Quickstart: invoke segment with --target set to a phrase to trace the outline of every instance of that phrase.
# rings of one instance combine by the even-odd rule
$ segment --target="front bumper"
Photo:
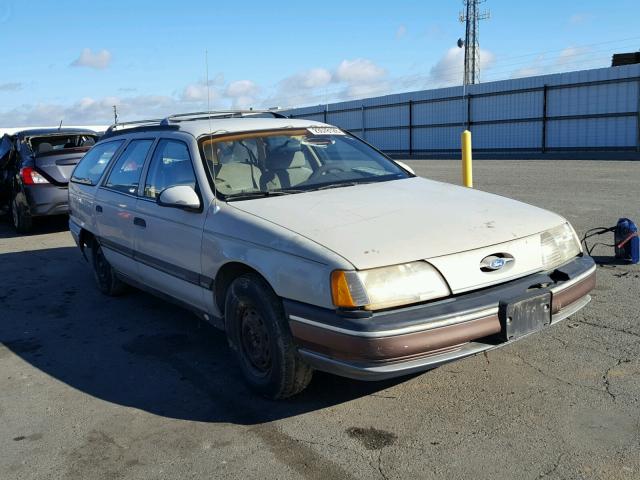
[[[551,294],[551,324],[555,324],[586,306],[590,300],[589,292],[595,287],[596,265],[590,256],[580,256],[553,271],[528,276],[504,284],[426,304],[383,312],[339,312],[286,300],[284,304],[293,336],[299,348],[299,354],[314,368],[347,377],[366,380],[381,380],[430,369],[451,361],[502,346],[516,340],[504,341],[500,339],[502,325],[499,313],[499,305],[533,291]]]

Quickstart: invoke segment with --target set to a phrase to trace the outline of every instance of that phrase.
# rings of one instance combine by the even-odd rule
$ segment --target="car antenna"
[[[209,75],[208,55],[208,51],[206,48],[205,53],[205,62],[206,78],[207,100],[208,123],[209,137],[209,143],[208,148],[210,148],[210,157],[212,164],[211,172],[212,171],[213,182],[214,200],[213,198],[214,206],[214,213],[218,213],[217,212],[219,208],[217,204],[217,193],[216,176],[215,165],[213,162],[213,135],[211,121],[211,109]],[[205,156],[205,162],[206,160],[206,154]]]
[[[59,124],[58,131],[62,130],[61,129],[63,120],[61,119]]]

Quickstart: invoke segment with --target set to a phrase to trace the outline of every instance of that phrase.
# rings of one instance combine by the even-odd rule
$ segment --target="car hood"
[[[564,219],[556,214],[524,203],[481,191],[416,177],[407,179],[367,184],[267,198],[237,201],[229,205],[295,232],[337,253],[359,269],[372,268],[443,256],[499,244],[532,235],[563,223]]]

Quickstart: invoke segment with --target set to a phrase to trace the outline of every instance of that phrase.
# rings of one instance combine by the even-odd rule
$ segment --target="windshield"
[[[271,131],[220,136],[202,139],[200,145],[202,154],[211,176],[215,181],[216,191],[228,199],[241,199],[305,191],[406,178],[410,175],[390,160],[360,140],[333,127],[317,127],[305,129]]]

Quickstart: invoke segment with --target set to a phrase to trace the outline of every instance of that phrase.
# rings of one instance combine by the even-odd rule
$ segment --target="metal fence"
[[[464,91],[462,86],[405,93],[352,101],[292,109],[285,112],[293,118],[306,118],[336,125],[357,135],[390,154],[417,155],[459,152],[461,130],[468,129],[473,132],[474,152],[536,152],[540,153],[566,151],[640,151],[640,64],[619,67],[606,68],[508,80],[472,85]]]

